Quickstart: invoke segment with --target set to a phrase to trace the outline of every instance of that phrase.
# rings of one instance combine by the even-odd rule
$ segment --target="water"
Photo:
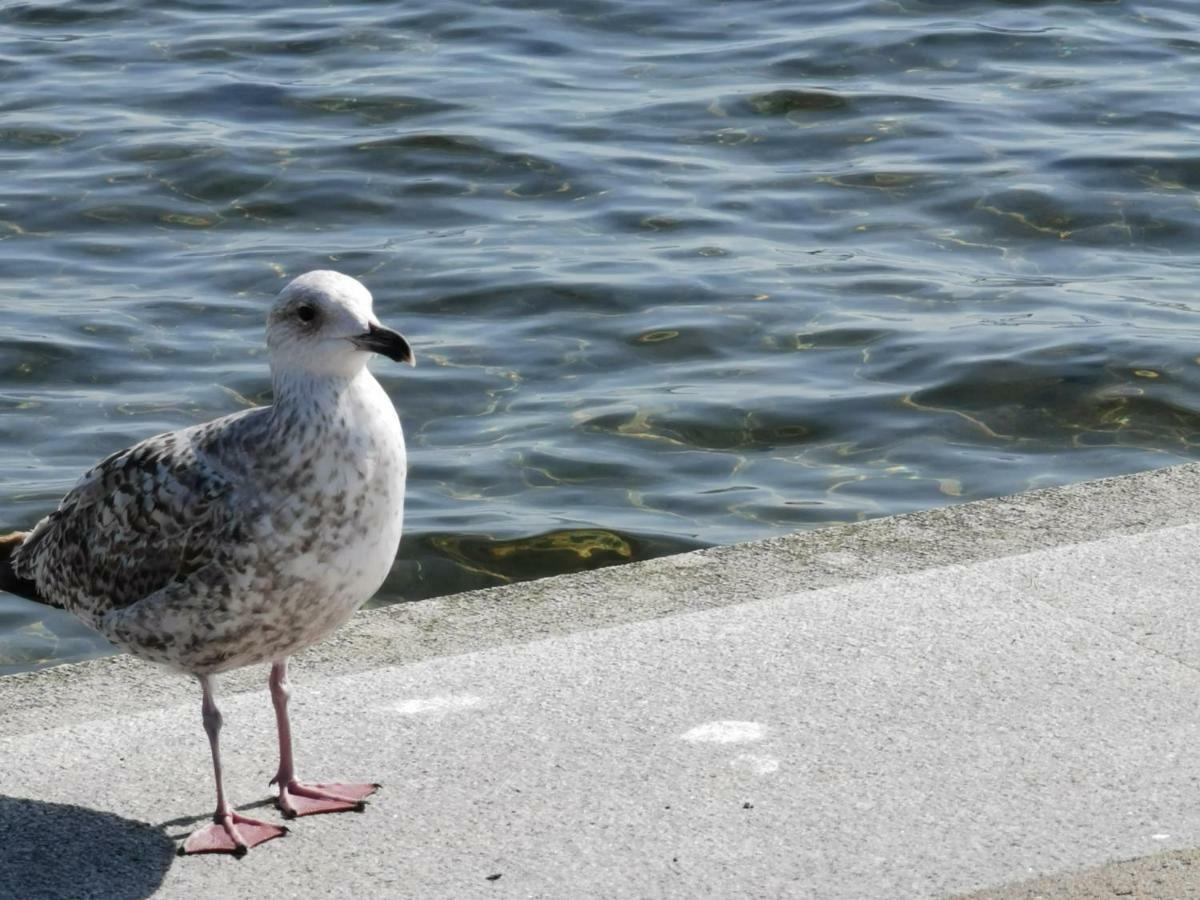
[[[402,410],[411,446],[410,504],[402,553],[378,602],[394,602],[1195,459],[1199,434],[1200,12],[1188,2],[661,2],[630,0],[288,4],[76,2],[7,3],[0,10],[0,502],[0,527],[30,526],[94,459],[142,437],[269,400],[261,327],[267,302],[290,276],[321,265],[359,276],[375,293],[381,318],[410,336],[420,363],[415,372],[381,362],[374,367]],[[65,615],[0,597],[0,672],[107,652]]]

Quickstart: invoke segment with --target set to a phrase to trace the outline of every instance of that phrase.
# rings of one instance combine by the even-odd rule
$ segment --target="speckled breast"
[[[263,523],[266,528],[278,530],[270,542],[280,549],[277,572],[271,576],[292,587],[276,596],[275,605],[281,640],[263,650],[263,660],[298,650],[322,639],[339,626],[380,588],[392,567],[401,536],[407,458],[400,423],[389,399],[373,377],[369,380],[339,411],[330,431],[318,439],[323,450],[310,460],[306,486],[298,489],[289,503]]]

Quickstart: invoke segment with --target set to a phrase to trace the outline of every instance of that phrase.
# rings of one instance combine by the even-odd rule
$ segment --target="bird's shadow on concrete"
[[[151,896],[160,886],[175,857],[175,844],[160,827],[75,805],[54,803],[0,795],[0,883],[16,897],[44,900],[85,896],[103,897],[107,900],[140,900]]]

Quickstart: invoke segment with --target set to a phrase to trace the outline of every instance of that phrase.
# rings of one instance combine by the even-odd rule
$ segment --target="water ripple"
[[[968,0],[949,9],[925,0],[680,4],[619,0],[481,5],[455,1],[394,6],[343,0],[318,8],[172,0],[152,4],[42,0],[0,8],[0,161],[9,177],[0,202],[0,247],[7,328],[0,343],[0,479],[6,528],[31,525],[89,463],[136,438],[270,400],[260,335],[265,304],[290,275],[321,265],[359,275],[376,294],[379,314],[412,337],[421,365],[411,373],[376,367],[405,416],[413,459],[407,539],[379,602],[393,602],[1153,466],[1200,456],[1197,220],[1200,47],[1193,4]],[[3,597],[0,671],[93,654],[102,648],[66,618]]]

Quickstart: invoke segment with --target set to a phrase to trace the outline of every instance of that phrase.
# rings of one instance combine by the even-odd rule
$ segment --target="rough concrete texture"
[[[1191,466],[1057,490],[369,613],[295,672],[293,706],[303,775],[381,779],[386,786],[364,814],[299,819],[289,837],[257,848],[244,860],[172,857],[173,842],[206,816],[213,801],[196,689],[184,680],[117,658],[0,682],[0,895],[17,897],[475,897],[946,897],[1200,896],[1189,862],[1200,842],[1200,720],[1195,555],[1200,467]],[[228,789],[237,803],[262,804],[274,765],[272,716],[264,691],[231,693],[223,701]]]

